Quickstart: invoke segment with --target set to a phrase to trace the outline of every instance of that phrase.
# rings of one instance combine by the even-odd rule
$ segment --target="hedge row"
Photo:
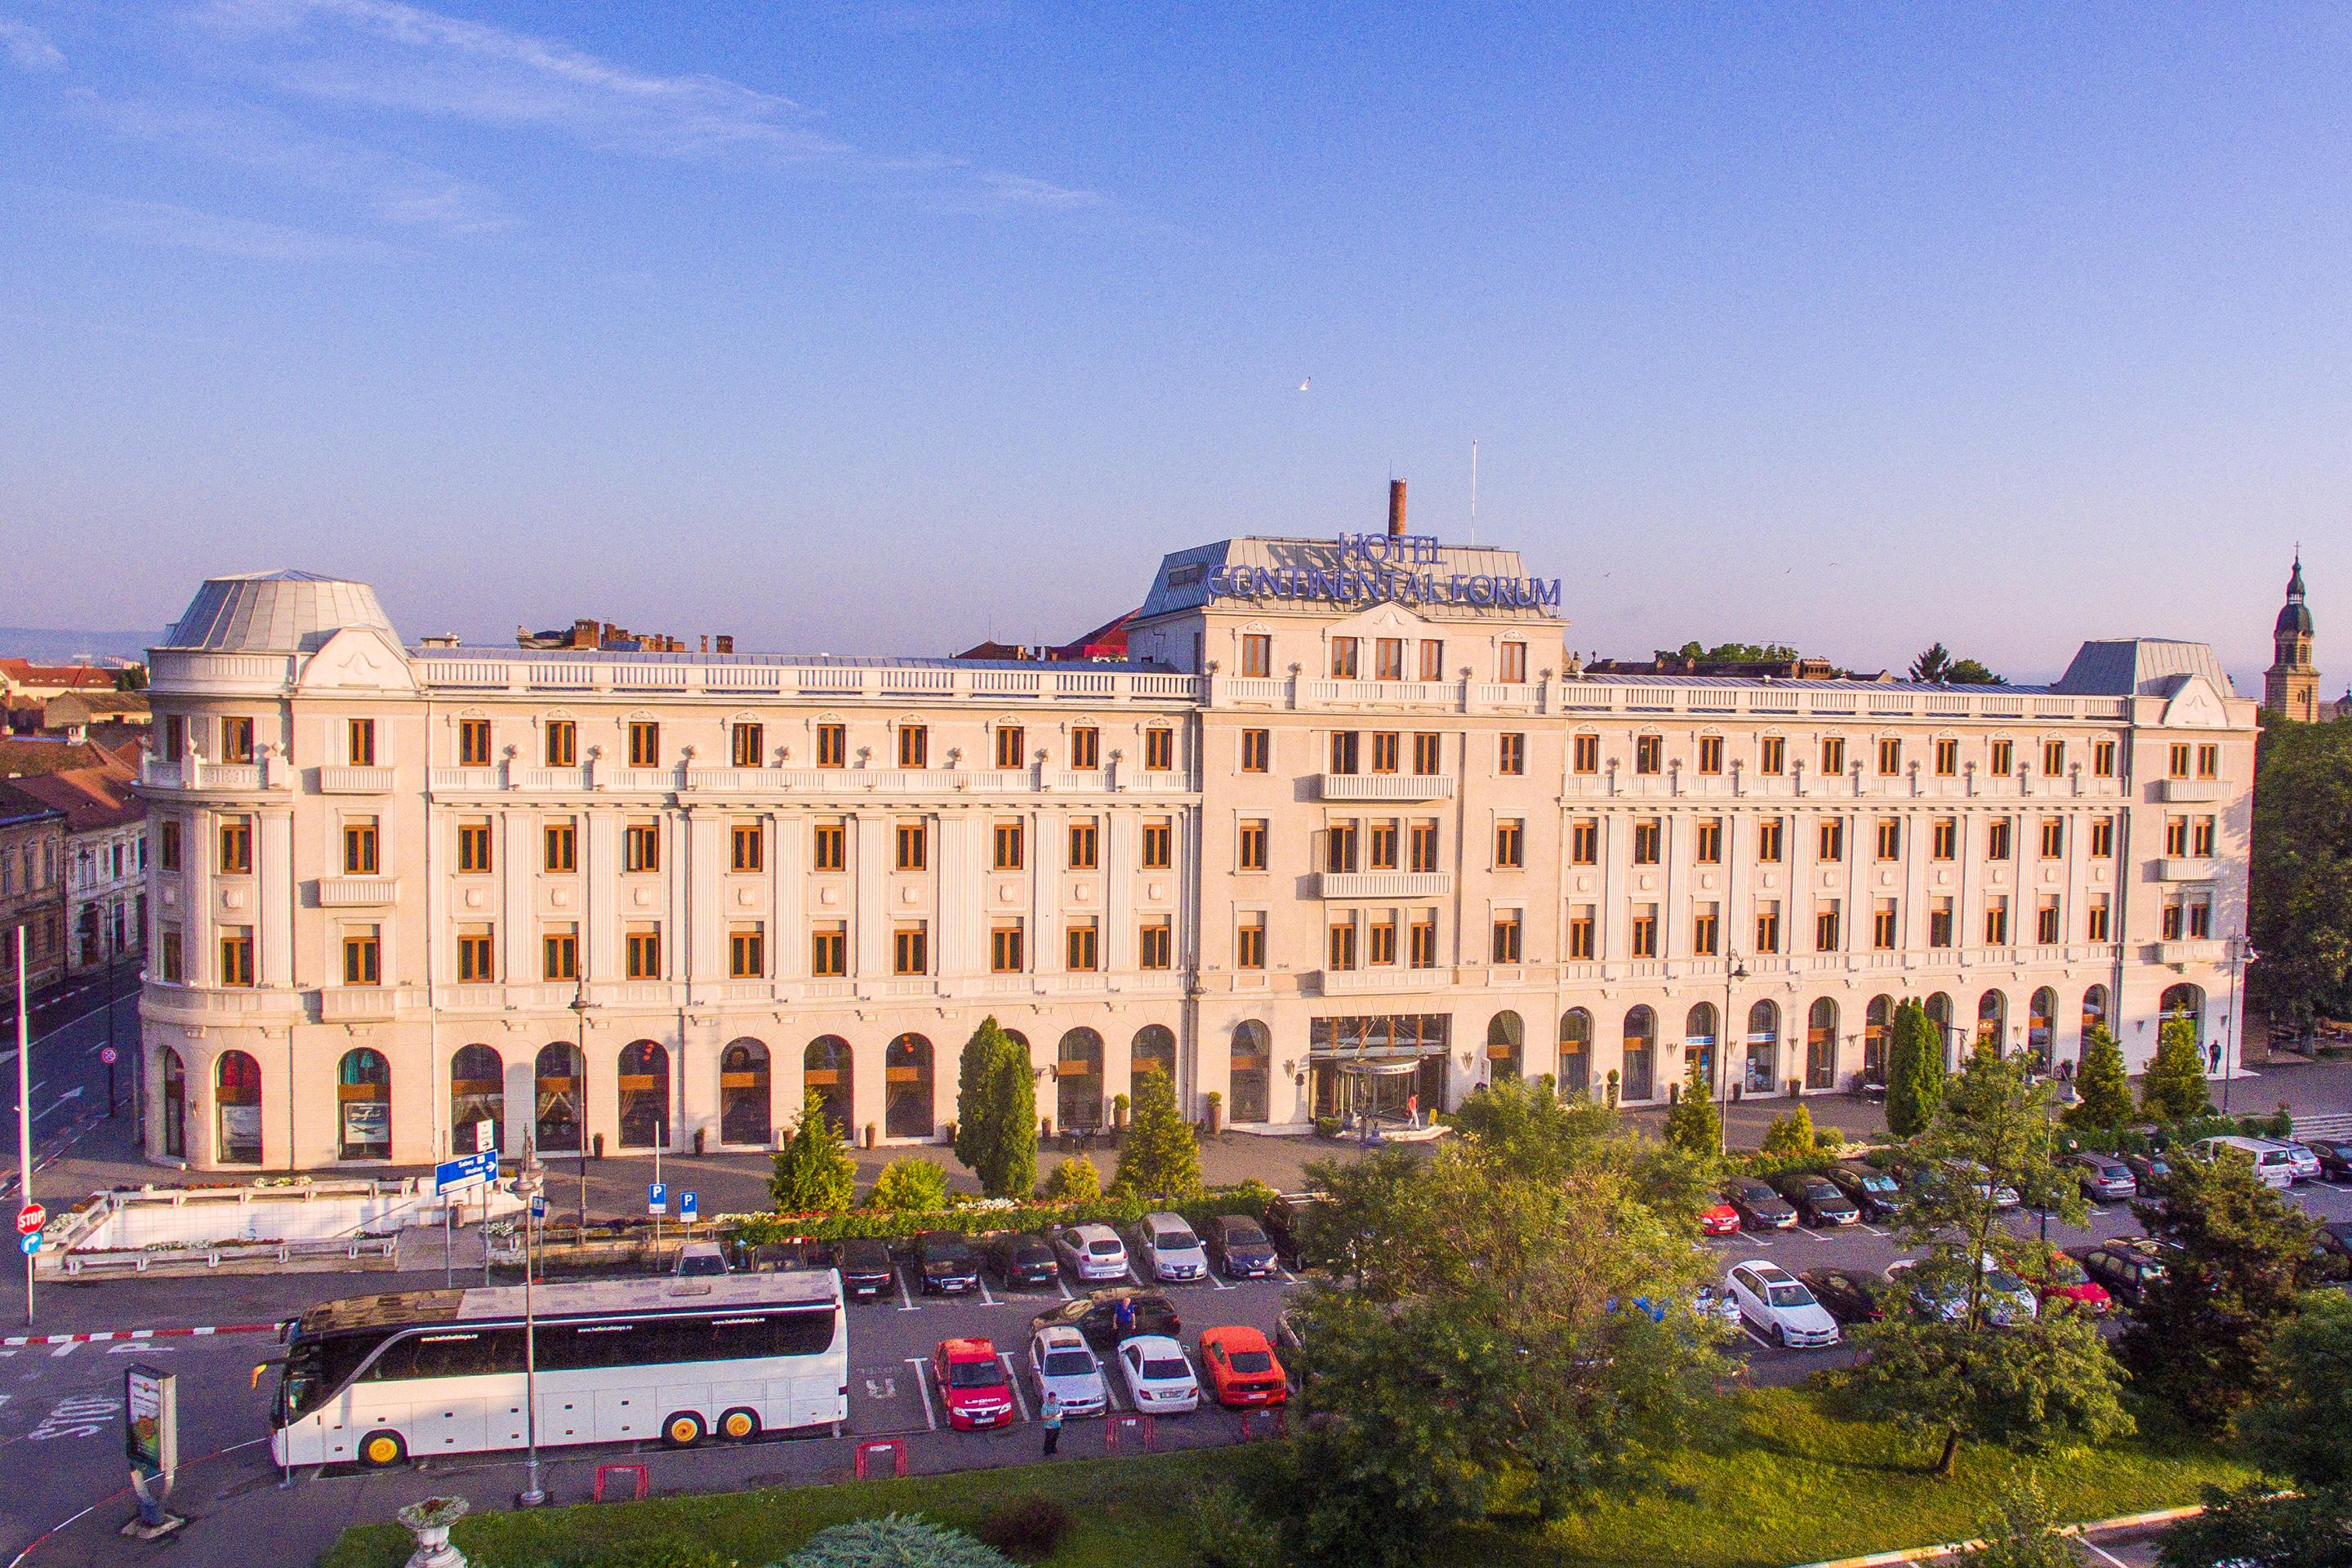
[[[2101,1129],[2061,1128],[2061,1142],[2069,1151],[2084,1150],[2106,1153],[2147,1154],[2164,1148],[2190,1145],[2204,1138],[2231,1134],[2262,1138],[2285,1138],[2293,1136],[2293,1116],[2283,1107],[2274,1114],[2230,1117],[2215,1114],[2194,1118],[2177,1125]]]
[[[967,1235],[1040,1231],[1049,1226],[1095,1222],[1124,1226],[1137,1224],[1146,1213],[1173,1211],[1197,1228],[1216,1215],[1237,1215],[1259,1218],[1277,1194],[1274,1189],[1255,1181],[1214,1189],[1199,1198],[1177,1201],[1113,1194],[1066,1203],[1003,1201],[974,1202],[930,1212],[856,1210],[808,1215],[757,1215],[729,1217],[736,1237],[748,1245],[803,1238],[823,1241],[867,1238],[888,1240],[905,1239],[926,1231],[951,1231]]]

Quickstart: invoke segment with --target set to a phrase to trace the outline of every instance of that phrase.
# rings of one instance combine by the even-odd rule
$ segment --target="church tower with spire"
[[[2321,719],[2318,693],[2319,671],[2313,662],[2314,624],[2306,604],[2298,551],[2294,559],[2284,605],[2273,625],[2274,662],[2265,673],[2264,710],[2305,723]]]

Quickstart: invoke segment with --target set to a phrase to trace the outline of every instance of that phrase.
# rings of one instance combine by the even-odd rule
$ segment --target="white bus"
[[[719,1277],[542,1285],[534,1289],[537,1440],[541,1447],[650,1440],[689,1447],[713,1436],[738,1442],[779,1431],[828,1426],[837,1436],[847,1417],[847,1337],[838,1278],[830,1269]],[[287,1324],[289,1348],[272,1414],[272,1458],[287,1466],[348,1463],[381,1468],[413,1458],[522,1447],[525,1444],[525,1331],[520,1286],[388,1294],[325,1302]]]

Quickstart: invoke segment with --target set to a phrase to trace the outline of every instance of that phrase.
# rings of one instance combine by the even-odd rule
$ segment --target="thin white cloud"
[[[66,68],[66,58],[47,38],[41,30],[28,24],[0,16],[0,47],[16,68],[29,72],[57,72]]]
[[[185,249],[250,259],[308,261],[389,259],[398,253],[390,247],[373,239],[326,234],[287,226],[234,217],[174,204],[93,197],[87,200],[82,216],[86,227],[107,237],[155,247]]]

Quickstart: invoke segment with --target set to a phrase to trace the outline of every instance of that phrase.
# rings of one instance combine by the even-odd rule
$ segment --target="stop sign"
[[[26,1203],[18,1212],[16,1218],[16,1227],[21,1235],[30,1235],[39,1231],[46,1223],[47,1216],[46,1210],[37,1203]]]

